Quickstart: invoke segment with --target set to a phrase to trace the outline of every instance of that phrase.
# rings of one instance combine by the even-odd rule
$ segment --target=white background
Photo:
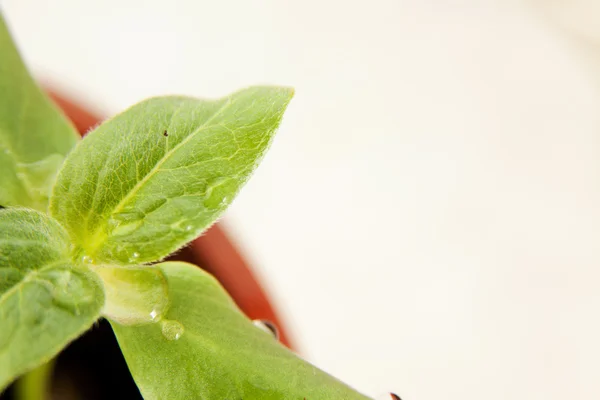
[[[591,1],[551,2],[380,0],[227,1],[165,0],[0,0],[25,57],[36,73],[100,112],[114,113],[148,96],[174,93],[215,97],[250,84],[269,83],[294,86],[298,91],[268,157],[224,219],[277,301],[305,357],[373,397],[392,389],[406,400],[600,399],[600,68],[593,61],[600,48],[591,37],[600,23],[600,11]]]

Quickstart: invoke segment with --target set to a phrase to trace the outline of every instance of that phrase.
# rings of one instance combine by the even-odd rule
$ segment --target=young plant
[[[224,212],[266,152],[294,91],[279,87],[251,87],[215,101],[184,97],[161,97],[145,100],[109,120],[80,140],[75,130],[28,75],[0,15],[0,215],[0,393],[17,377],[47,362],[102,317],[110,322],[133,377],[145,399],[270,400],[367,399],[292,353],[245,317],[214,278],[193,264],[160,261],[198,236]]]

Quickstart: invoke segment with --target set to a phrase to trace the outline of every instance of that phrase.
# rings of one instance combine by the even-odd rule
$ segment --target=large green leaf
[[[170,307],[161,323],[150,323],[132,326],[127,326],[111,321],[114,330],[131,372],[145,400],[161,399],[244,400],[362,400],[369,399],[360,394],[296,356],[277,342],[271,335],[253,325],[238,309],[214,278],[193,265],[175,262],[170,262],[157,265],[167,278],[170,303]]]
[[[0,172],[0,206],[23,206],[46,211],[50,193],[56,174],[66,155],[76,143],[78,136],[75,130],[31,78],[22,61],[13,43],[3,18],[0,13]]]
[[[87,136],[68,157],[58,177],[51,201],[51,212],[68,230],[83,254],[98,262],[125,264],[151,262],[163,258],[196,237],[223,212],[241,187],[247,180],[268,147],[285,109],[293,94],[291,89],[271,87],[252,87],[215,101],[178,97],[155,98],[143,101],[103,124]]]
[[[67,233],[58,223],[42,213],[28,209],[11,208],[0,210],[0,391],[19,375],[49,360],[71,341],[91,326],[98,317],[104,301],[102,285],[97,276],[83,266],[74,266],[69,259],[70,249]]]

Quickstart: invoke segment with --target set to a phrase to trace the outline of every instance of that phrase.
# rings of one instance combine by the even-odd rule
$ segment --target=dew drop
[[[93,258],[87,255],[84,255],[82,258],[82,262],[88,264],[93,264],[94,262]]]
[[[271,321],[265,320],[253,320],[253,324],[260,329],[268,333],[274,337],[277,341],[279,338],[279,331],[277,327]]]
[[[184,332],[184,326],[177,321],[173,320],[165,320],[161,322],[161,328],[162,334],[167,340],[172,341],[180,339]]]
[[[141,255],[137,252],[133,252],[130,257],[129,260],[131,262],[136,262],[136,261],[140,256]]]
[[[188,226],[187,225],[185,229],[186,231],[190,231],[194,228],[190,225],[189,225]]]

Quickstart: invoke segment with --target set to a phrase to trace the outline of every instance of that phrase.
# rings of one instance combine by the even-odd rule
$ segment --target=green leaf
[[[1,14],[0,15],[0,172],[0,206],[23,206],[46,211],[50,194],[57,172],[67,154],[77,142],[78,134],[58,109],[42,91],[33,80],[26,69],[14,45]]]
[[[152,262],[163,258],[199,235],[224,211],[253,171],[268,147],[285,109],[293,94],[292,89],[271,87],[252,87],[215,101],[178,97],[153,98],[142,102],[106,122],[86,137],[68,157],[59,175],[51,201],[50,211],[66,228],[82,251],[96,262],[127,264]]]
[[[285,348],[268,333],[258,328],[239,311],[233,302],[214,278],[193,265],[176,262],[169,262],[158,265],[166,277],[168,284],[170,307],[162,322],[131,326],[127,326],[111,321],[114,330],[131,372],[145,400],[161,399],[244,400],[362,400],[369,399],[296,356]]]
[[[0,392],[14,379],[21,374],[49,360],[71,341],[89,328],[98,317],[104,301],[102,284],[94,273],[83,266],[75,267],[69,259],[69,245],[67,233],[58,223],[43,213],[27,209],[11,208],[0,210]]]

